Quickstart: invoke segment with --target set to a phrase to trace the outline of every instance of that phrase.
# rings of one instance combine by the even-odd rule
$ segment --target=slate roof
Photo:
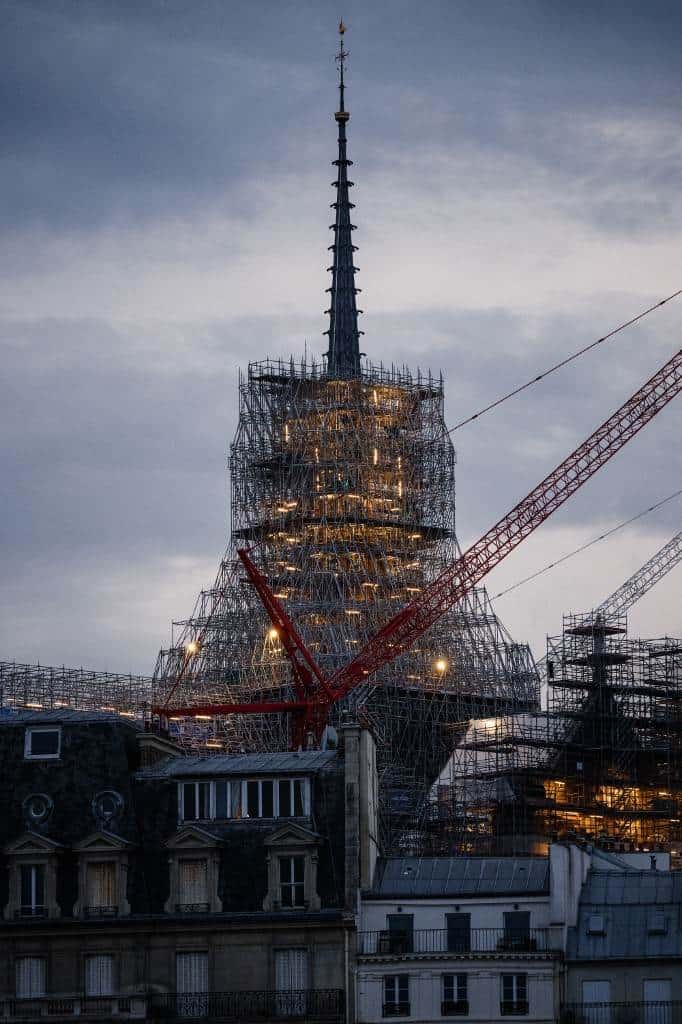
[[[591,871],[582,890],[577,927],[568,930],[567,958],[572,960],[632,959],[682,957],[682,872],[628,870],[624,871]]]
[[[175,757],[136,772],[136,778],[168,778],[235,775],[310,774],[335,765],[340,762],[338,751],[304,751],[300,752],[259,753],[255,754],[224,754],[201,757]]]
[[[379,898],[416,896],[423,897],[473,896],[515,894],[537,895],[549,892],[549,859],[542,857],[509,857],[489,858],[467,857],[397,857],[379,859],[370,895]]]
[[[114,721],[131,725],[139,731],[139,725],[126,716],[122,716],[115,712],[78,710],[72,708],[36,710],[11,710],[3,707],[0,711],[0,726],[67,724],[75,724],[97,722],[110,722]]]

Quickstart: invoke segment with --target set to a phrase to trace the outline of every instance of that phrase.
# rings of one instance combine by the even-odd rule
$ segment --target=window
[[[181,821],[218,820],[240,819],[244,817],[257,818],[299,817],[309,815],[309,780],[298,778],[280,779],[253,779],[200,781],[182,782],[178,788],[179,817]]]
[[[183,911],[209,911],[208,890],[208,863],[206,858],[179,859],[178,868],[178,876],[179,900],[177,909]]]
[[[442,979],[442,991],[441,1016],[468,1015],[469,1011],[468,996],[468,977],[466,973],[458,974],[443,974]]]
[[[526,1015],[528,1011],[527,986],[527,974],[502,974],[501,1015]]]
[[[16,958],[15,966],[16,992],[17,998],[35,998],[44,996],[46,989],[46,961],[44,957],[37,957],[28,956]]]
[[[528,951],[531,945],[530,938],[530,912],[504,912],[504,949],[509,950],[523,950]]]
[[[37,793],[28,796],[24,801],[22,806],[25,818],[29,828],[45,823],[49,818],[53,810],[53,801],[47,794]]]
[[[410,1016],[409,988],[409,976],[405,974],[384,976],[384,992],[383,1017]]]
[[[114,968],[113,956],[109,954],[99,954],[85,956],[85,995],[90,996],[111,996],[114,992],[114,982],[113,978]]]
[[[93,915],[116,914],[118,910],[116,895],[116,864],[112,861],[93,861],[86,864],[86,914]]]
[[[26,729],[24,753],[26,758],[58,758],[60,753],[61,730],[57,727],[33,727]]]
[[[208,1015],[208,953],[204,951],[192,951],[176,953],[176,983],[177,999],[176,1008],[178,1016],[187,1017],[202,1017]]]
[[[199,820],[211,818],[210,808],[211,784],[207,782],[190,782],[181,784],[180,791],[181,796],[180,811],[181,820]]]
[[[308,958],[306,948],[293,948],[275,949],[275,963],[276,1015],[282,1017],[304,1017],[306,1010],[306,996],[308,988]]]
[[[469,952],[471,947],[471,932],[470,921],[471,915],[468,913],[452,913],[445,915],[446,919],[447,937],[447,948],[448,952]]]
[[[45,895],[45,864],[20,864],[21,901],[20,908],[20,916],[46,916]]]
[[[280,902],[282,908],[296,908],[305,906],[305,888],[304,884],[305,874],[305,857],[300,855],[279,856]]]
[[[414,920],[413,915],[400,913],[387,915],[388,935],[388,952],[398,955],[403,955],[412,952],[413,948],[413,924]]]

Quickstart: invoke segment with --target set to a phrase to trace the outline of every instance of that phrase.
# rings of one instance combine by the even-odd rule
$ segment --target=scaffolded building
[[[551,838],[578,839],[614,849],[667,850],[676,856],[682,849],[682,641],[667,638],[649,641],[629,638],[625,616],[606,617],[598,613],[565,617],[562,635],[548,639],[547,664],[548,700],[545,713],[515,716],[501,716],[472,723],[432,795],[428,821],[423,824],[422,841],[467,850],[542,850]]]
[[[239,423],[231,451],[231,539],[213,587],[201,594],[192,616],[181,624],[175,645],[160,653],[154,678],[156,704],[167,707],[172,725],[186,741],[196,734],[196,723],[173,721],[173,710],[194,705],[272,701],[291,696],[289,666],[282,647],[240,565],[236,550],[246,546],[323,671],[330,674],[350,659],[360,645],[458,555],[455,527],[455,455],[444,420],[443,378],[366,362],[360,352],[349,192],[343,50],[340,54],[340,103],[335,118],[338,130],[329,318],[329,348],[322,363],[266,360],[251,363],[239,380]],[[370,723],[378,736],[381,763],[397,788],[410,776],[421,786],[437,776],[471,717],[538,707],[538,677],[528,646],[514,644],[498,620],[483,589],[439,622],[418,645],[337,707],[337,716],[349,711]],[[210,721],[211,745],[279,750],[288,746],[288,723],[284,715],[234,715]],[[205,724],[197,742],[206,743]]]

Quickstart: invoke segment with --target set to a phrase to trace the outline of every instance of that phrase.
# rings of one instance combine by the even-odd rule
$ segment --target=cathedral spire
[[[356,295],[359,290],[355,288],[354,274],[357,269],[353,263],[353,254],[356,248],[352,243],[353,226],[349,215],[353,205],[349,200],[349,190],[354,183],[348,180],[348,168],[353,162],[347,158],[346,126],[350,116],[345,107],[344,66],[348,53],[344,48],[345,25],[339,22],[340,49],[336,57],[339,68],[339,110],[333,115],[338,125],[338,159],[333,162],[337,169],[337,180],[331,184],[336,190],[336,200],[331,206],[336,211],[335,223],[330,227],[334,234],[334,241],[330,249],[333,253],[332,282],[328,291],[331,295],[329,313],[329,348],[327,354],[327,373],[330,378],[354,378],[360,375],[359,330],[357,316]]]

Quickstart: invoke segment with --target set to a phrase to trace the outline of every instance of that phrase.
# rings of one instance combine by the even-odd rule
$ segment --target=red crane
[[[239,551],[239,556],[270,617],[291,662],[297,701],[244,704],[217,704],[169,708],[170,692],[164,706],[154,710],[163,715],[186,716],[290,711],[293,715],[292,744],[298,747],[310,732],[319,739],[327,721],[329,708],[380,668],[402,654],[448,609],[455,605],[516,547],[546,520],[682,390],[682,348],[645,384],[521,501],[415,598],[405,606],[372,637],[352,660],[328,677],[324,676],[288,616],[271,591],[265,578],[245,550]]]

